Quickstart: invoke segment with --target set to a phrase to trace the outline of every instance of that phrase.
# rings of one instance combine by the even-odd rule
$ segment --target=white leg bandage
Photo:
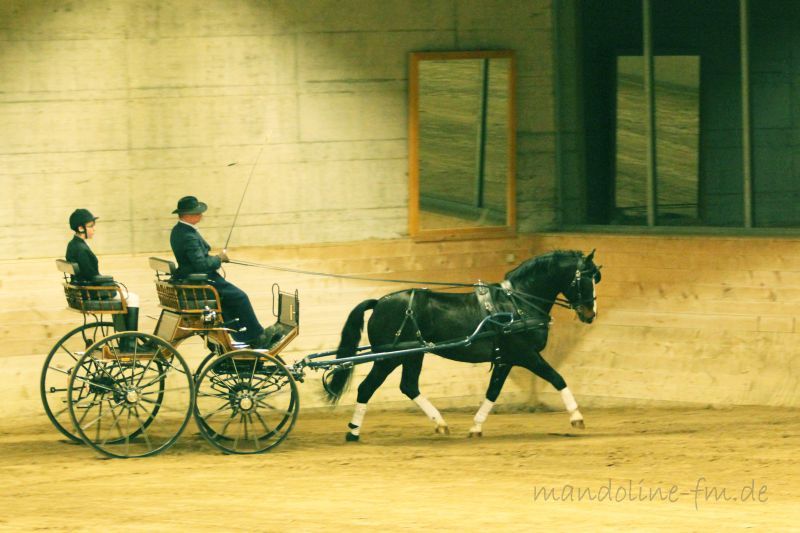
[[[349,425],[350,433],[357,436],[360,432],[360,428],[363,423],[367,408],[367,403],[356,403],[354,411],[353,416]]]
[[[566,410],[571,413],[577,410],[578,406],[574,397],[568,387],[566,387],[560,391],[562,399],[564,403]]]
[[[427,398],[420,394],[413,400],[423,411],[427,416],[437,424],[437,426],[442,425],[446,425],[444,420],[440,413]]]
[[[486,420],[493,407],[494,404],[495,403],[487,399],[485,399],[476,414],[474,418],[474,423],[478,425],[483,424]]]
[[[482,432],[482,425],[486,420],[495,403],[487,399],[485,399],[473,419],[474,423],[470,430],[469,429],[470,436],[475,435],[480,436]]]

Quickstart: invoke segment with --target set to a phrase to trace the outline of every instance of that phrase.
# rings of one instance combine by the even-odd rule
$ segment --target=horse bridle
[[[577,311],[577,307],[593,307],[597,297],[593,295],[591,298],[584,300],[582,296],[581,280],[583,275],[590,275],[593,279],[600,267],[596,267],[592,270],[588,269],[580,269],[581,264],[575,271],[575,276],[568,286],[577,288],[577,295],[576,302],[572,302],[567,298],[556,296],[552,304],[568,309]],[[545,302],[550,302],[545,298],[527,293],[514,288],[509,280],[505,279],[500,283],[500,287],[510,296],[515,295],[533,307],[543,312],[541,308],[529,300],[537,300]]]
[[[582,288],[581,279],[583,274],[588,274],[593,279],[596,274],[596,270],[594,271],[586,269],[587,270],[581,270],[580,268],[576,270],[574,280],[570,283],[570,287],[577,287],[577,300],[575,304],[566,300],[569,308],[574,309],[580,306],[587,307],[593,307],[597,297],[594,295],[585,301],[582,296]]]

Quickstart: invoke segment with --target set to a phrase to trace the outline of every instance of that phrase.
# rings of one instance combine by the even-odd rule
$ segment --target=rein
[[[474,287],[483,284],[480,280],[477,284],[416,280],[376,278],[305,270],[291,268],[245,261],[232,260],[228,263],[244,266],[321,277],[327,277],[363,281],[425,285],[438,286],[446,288]],[[525,303],[548,316],[532,299],[541,302],[550,303],[549,299],[541,297],[521,291],[512,287],[509,280],[504,280],[498,289],[503,291],[510,296],[517,297]],[[576,309],[574,305],[564,298],[557,296],[552,302],[552,304],[568,309]],[[572,284],[577,284],[580,292],[581,270],[578,269]],[[582,300],[578,305],[587,305]]]
[[[244,261],[237,261],[231,260],[230,263],[245,266],[265,269],[286,272],[322,277],[326,277],[364,281],[411,284],[426,285],[431,285],[456,288],[459,287],[473,287],[474,284],[417,280],[393,279],[375,278],[341,274],[335,274],[323,272],[303,270]]]

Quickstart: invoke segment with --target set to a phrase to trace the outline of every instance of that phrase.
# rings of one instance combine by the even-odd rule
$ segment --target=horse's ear
[[[592,261],[593,257],[595,253],[596,249],[593,249],[587,257],[586,256],[586,261]]]

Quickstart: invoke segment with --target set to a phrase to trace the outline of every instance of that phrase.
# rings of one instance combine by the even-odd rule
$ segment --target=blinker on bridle
[[[569,308],[574,310],[581,306],[588,307],[593,305],[596,298],[594,295],[590,298],[586,300],[583,299],[582,294],[581,279],[584,274],[590,275],[593,279],[601,267],[595,267],[595,270],[581,270],[580,266],[575,270],[575,275],[569,287],[576,287],[577,293],[576,303],[574,303],[568,300],[566,302]]]

